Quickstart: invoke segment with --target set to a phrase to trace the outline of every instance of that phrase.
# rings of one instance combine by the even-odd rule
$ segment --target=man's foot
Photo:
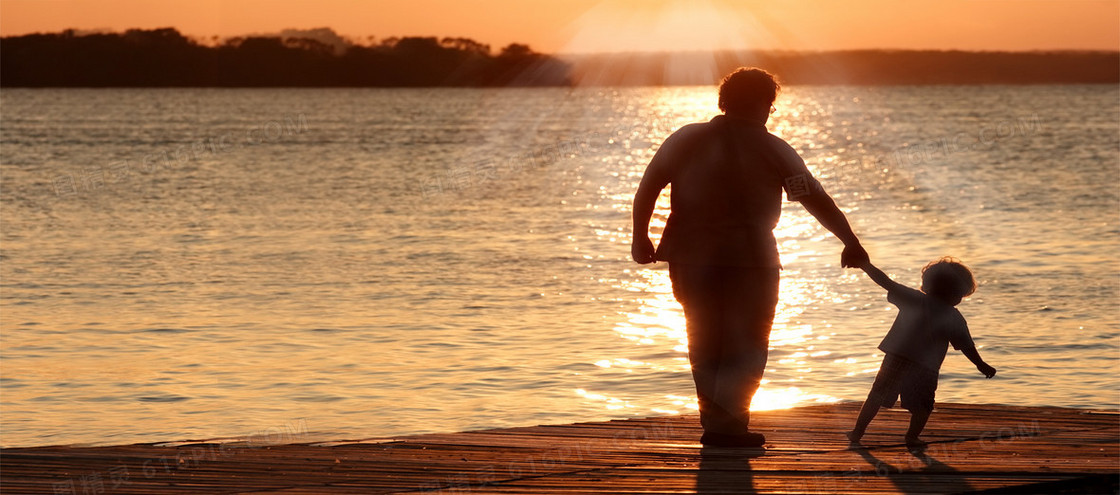
[[[700,443],[706,446],[721,447],[760,447],[765,444],[765,437],[758,433],[748,432],[743,434],[734,434],[704,433],[700,439]]]
[[[848,439],[850,443],[850,446],[862,446],[860,441],[863,435],[863,432],[858,432],[854,431],[845,432],[845,435]]]
[[[905,444],[908,449],[917,450],[925,449],[929,444],[917,437],[905,437]]]

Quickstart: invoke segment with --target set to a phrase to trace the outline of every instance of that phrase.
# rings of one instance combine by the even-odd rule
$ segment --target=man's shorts
[[[938,378],[938,372],[911,360],[891,353],[887,353],[874,382],[868,400],[888,408],[892,407],[901,396],[901,407],[909,411],[932,411]]]

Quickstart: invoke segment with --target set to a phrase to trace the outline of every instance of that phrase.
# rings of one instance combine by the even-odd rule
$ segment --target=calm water
[[[238,436],[285,431],[326,438],[351,438],[693,412],[695,398],[687,368],[682,313],[672,298],[665,264],[642,268],[629,261],[629,204],[638,179],[659,141],[684,123],[707,119],[716,112],[713,87],[656,89],[356,90],[4,90],[1,96],[0,288],[2,445],[121,443]],[[878,264],[901,281],[916,284],[920,266],[949,253],[974,267],[980,291],[960,306],[985,357],[1001,374],[986,381],[954,350],[943,368],[938,400],[1114,409],[1120,407],[1119,93],[1116,87],[1036,87],[786,88],[770,127],[799,149],[850,218]],[[881,358],[875,347],[895,314],[880,289],[859,272],[838,268],[840,246],[796,204],[788,204],[777,232],[785,268],[766,381],[754,404],[759,409],[863,398]]]

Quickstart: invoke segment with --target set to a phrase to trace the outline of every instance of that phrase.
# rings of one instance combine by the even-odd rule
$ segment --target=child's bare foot
[[[906,437],[905,440],[906,447],[913,450],[920,450],[926,448],[929,444],[917,437]]]
[[[856,446],[861,445],[860,441],[864,433],[853,430],[854,431],[845,432],[845,436],[849,439],[851,445],[855,445]]]

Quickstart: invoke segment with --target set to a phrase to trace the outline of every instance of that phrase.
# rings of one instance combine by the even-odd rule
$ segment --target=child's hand
[[[977,365],[977,369],[987,378],[992,378],[996,374],[997,370],[993,367],[986,363],[982,363]]]

